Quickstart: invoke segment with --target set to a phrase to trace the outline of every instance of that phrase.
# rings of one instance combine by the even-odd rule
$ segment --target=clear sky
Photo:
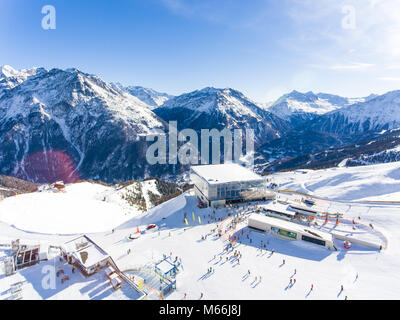
[[[17,69],[35,66],[66,68],[76,67],[85,72],[96,74],[110,82],[118,81],[125,85],[140,85],[173,94],[179,94],[208,86],[231,87],[239,90],[254,100],[261,102],[272,100],[291,90],[325,92],[354,97],[400,89],[400,0],[146,0],[0,0],[0,65],[8,64]],[[56,10],[56,30],[46,30],[42,28],[42,9],[43,5],[53,5]]]

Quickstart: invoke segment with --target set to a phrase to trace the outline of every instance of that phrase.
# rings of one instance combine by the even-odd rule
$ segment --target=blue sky
[[[173,94],[179,94],[207,86],[232,87],[241,91],[254,100],[262,102],[278,98],[282,94],[292,90],[334,93],[354,97],[400,89],[400,1],[395,0],[210,0],[38,0],[0,0],[0,65],[8,64],[18,69],[36,66],[67,68],[76,67],[85,72],[96,74],[108,81],[118,81],[126,85],[140,85]],[[42,12],[43,5],[53,5],[56,10],[56,30],[45,30],[41,28]]]

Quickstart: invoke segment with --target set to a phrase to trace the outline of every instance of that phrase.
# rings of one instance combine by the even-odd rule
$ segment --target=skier
[[[203,298],[204,294],[203,296],[203,292],[201,292],[201,294],[200,298]]]
[[[185,292],[184,295],[184,299],[186,299],[187,294]]]
[[[296,279],[293,279],[293,286],[296,282]]]
[[[311,292],[313,289],[313,284],[311,284]]]
[[[283,259],[283,261],[282,265],[285,265],[285,259]]]
[[[296,275],[297,271],[298,270],[294,269],[294,275]]]
[[[341,285],[341,291],[343,291],[343,285]]]

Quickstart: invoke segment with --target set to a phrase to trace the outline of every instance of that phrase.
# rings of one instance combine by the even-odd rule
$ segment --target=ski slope
[[[16,228],[32,232],[58,234],[69,234],[89,232],[97,232],[108,230],[121,224],[140,212],[134,207],[129,206],[121,200],[120,196],[114,197],[115,191],[113,187],[109,187],[94,183],[86,182],[71,184],[66,185],[66,192],[57,192],[47,191],[23,194],[7,198],[0,202],[0,220],[16,227]]]
[[[362,201],[400,201],[400,162],[394,162],[390,163],[355,167],[341,167],[318,170],[299,170],[291,172],[273,174],[270,176],[273,181],[279,185],[279,189],[293,190],[335,200]]]
[[[344,249],[342,241],[334,240],[338,251],[332,251],[311,243],[285,240],[247,229],[246,220],[238,224],[232,234],[240,236],[241,242],[236,244],[231,253],[223,250],[228,243],[226,235],[219,239],[211,231],[224,221],[224,226],[228,225],[232,215],[251,211],[257,203],[217,209],[213,212],[212,208],[200,209],[196,206],[197,200],[191,190],[143,213],[138,213],[126,219],[122,215],[120,225],[111,232],[116,223],[110,223],[107,230],[104,222],[100,231],[91,231],[92,226],[75,224],[77,229],[72,228],[70,212],[61,211],[64,219],[70,224],[69,231],[86,233],[112,257],[121,270],[130,270],[153,264],[165,255],[179,258],[183,264],[177,278],[177,290],[168,295],[166,299],[183,299],[186,292],[188,299],[199,299],[202,292],[205,299],[340,299],[399,299],[400,285],[400,233],[400,205],[393,203],[371,203],[364,201],[374,197],[369,191],[370,187],[377,190],[377,197],[395,200],[397,174],[400,164],[394,164],[355,168],[336,168],[326,170],[282,173],[271,176],[283,188],[312,192],[325,199],[316,199],[316,205],[343,213],[346,220],[357,219],[356,230],[351,229],[352,224],[342,223],[338,225],[331,221],[323,226],[324,230],[375,238],[378,233],[383,235],[389,247],[381,251],[355,244],[348,250]],[[136,299],[128,292],[114,293],[101,277],[85,280],[76,276],[68,286],[57,283],[57,289],[49,292],[40,288],[42,262],[37,269],[30,268],[11,277],[0,276],[0,291],[5,292],[11,281],[25,279],[27,283],[23,290],[23,299]],[[26,242],[38,242],[48,244],[62,244],[72,236],[52,234],[40,234],[17,229],[5,221],[1,210],[0,223],[0,244],[5,244],[16,238]],[[159,230],[144,232],[138,239],[128,240],[129,235],[151,223],[157,224]],[[16,215],[12,223],[32,230],[33,222],[18,221],[26,216]],[[86,185],[94,199],[105,190],[95,185]],[[301,195],[283,193],[278,196],[282,201],[300,199]],[[238,249],[242,255],[238,263],[233,253]],[[0,246],[0,257],[9,253]],[[268,250],[259,251],[261,240]],[[391,184],[390,188],[378,189],[384,183]],[[24,197],[16,197],[12,200],[25,202]],[[103,207],[113,204],[98,200]],[[373,223],[374,230],[368,231],[368,223]],[[342,200],[337,194],[342,186],[345,190],[341,191]],[[296,279],[296,283],[290,287],[290,279]],[[186,212],[188,225],[183,221]],[[207,273],[209,266],[215,271]],[[36,274],[27,276],[28,270]],[[5,299],[9,296],[5,294],[0,297]],[[49,198],[55,194],[44,194]],[[211,219],[212,214],[216,216],[216,220]],[[39,201],[49,201],[44,198]]]

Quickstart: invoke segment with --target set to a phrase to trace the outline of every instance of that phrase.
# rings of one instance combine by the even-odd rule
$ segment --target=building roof
[[[265,210],[269,210],[282,213],[287,215],[294,216],[296,213],[296,211],[292,210],[289,205],[280,203],[278,202],[269,202],[271,203],[258,205],[258,207],[259,207]]]
[[[253,214],[249,217],[249,221],[253,220],[273,226],[279,228],[289,231],[296,232],[303,234],[309,234],[315,237],[316,236],[324,240],[332,240],[332,235],[329,233],[303,226],[299,224],[275,218],[270,217],[260,214]]]
[[[175,265],[165,259],[164,259],[155,266],[158,269],[164,274],[166,274],[175,268],[176,268]]]
[[[227,164],[206,165],[196,166],[192,166],[191,169],[200,176],[204,178],[209,184],[215,184],[233,182],[248,181],[263,180],[263,178],[257,174],[250,170],[242,166],[235,163],[225,163]]]
[[[67,242],[64,245],[66,251],[74,256],[80,263],[82,265],[86,268],[88,268],[101,261],[102,261],[110,256],[103,250],[94,243],[86,236],[82,236]]]

